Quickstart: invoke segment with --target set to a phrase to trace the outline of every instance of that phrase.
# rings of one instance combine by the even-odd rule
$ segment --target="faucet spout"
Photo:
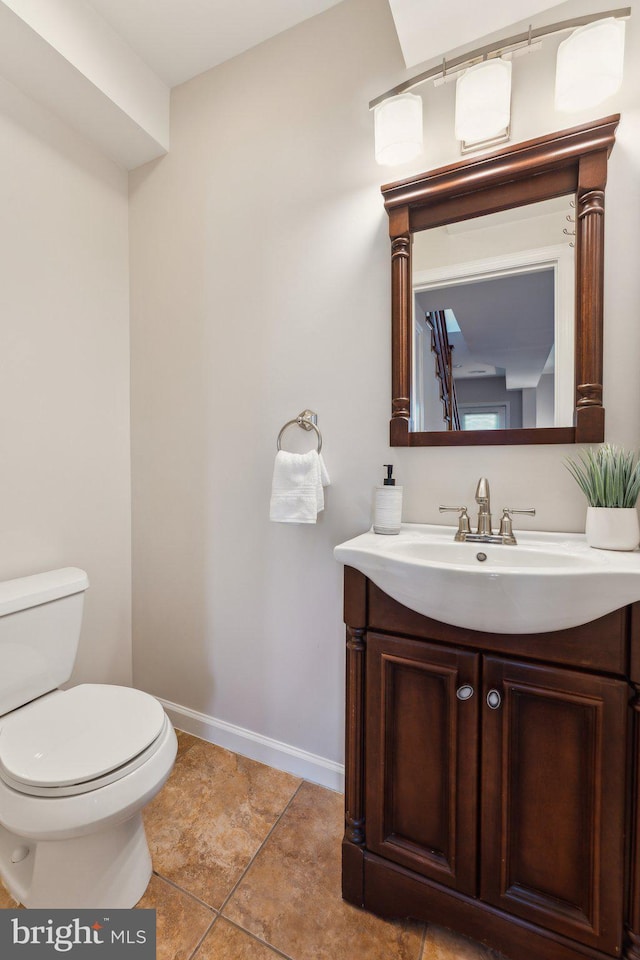
[[[476,502],[479,504],[477,534],[492,536],[492,522],[490,502],[490,491],[488,479],[482,476],[478,482],[475,496]]]
[[[489,503],[490,493],[488,478],[481,477],[478,482],[475,497],[476,500],[479,504],[484,501]]]

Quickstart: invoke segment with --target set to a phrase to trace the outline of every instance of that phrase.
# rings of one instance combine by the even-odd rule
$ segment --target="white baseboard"
[[[169,701],[158,698],[175,726],[179,729],[212,743],[252,759],[339,792],[344,792],[344,765],[335,762],[295,747]]]

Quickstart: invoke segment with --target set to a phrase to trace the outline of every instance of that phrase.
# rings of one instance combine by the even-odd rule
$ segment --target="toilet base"
[[[141,899],[151,878],[152,867],[141,812],[123,822],[98,832],[70,839],[30,841],[15,835],[0,826],[0,876],[14,898],[28,908],[106,909],[131,908]]]

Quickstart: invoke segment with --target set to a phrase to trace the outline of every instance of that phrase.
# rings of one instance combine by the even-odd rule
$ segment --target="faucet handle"
[[[458,529],[454,538],[458,542],[463,542],[466,538],[467,534],[471,532],[470,521],[466,506],[445,506],[441,505],[439,508],[439,513],[450,512],[459,512],[458,525]]]
[[[521,509],[517,509],[506,507],[503,510],[503,514],[500,520],[499,531],[499,536],[502,537],[503,543],[508,544],[515,545],[517,542],[513,533],[512,520],[512,515],[517,514],[530,515],[534,516],[536,512],[535,508]]]

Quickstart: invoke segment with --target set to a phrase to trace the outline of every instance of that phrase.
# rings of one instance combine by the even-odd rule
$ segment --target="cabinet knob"
[[[502,699],[501,695],[498,690],[494,689],[490,689],[487,694],[486,701],[488,706],[492,709],[497,709],[501,706]]]
[[[469,684],[463,684],[457,689],[456,693],[457,699],[464,701],[469,699],[473,697],[474,693],[474,688]]]

